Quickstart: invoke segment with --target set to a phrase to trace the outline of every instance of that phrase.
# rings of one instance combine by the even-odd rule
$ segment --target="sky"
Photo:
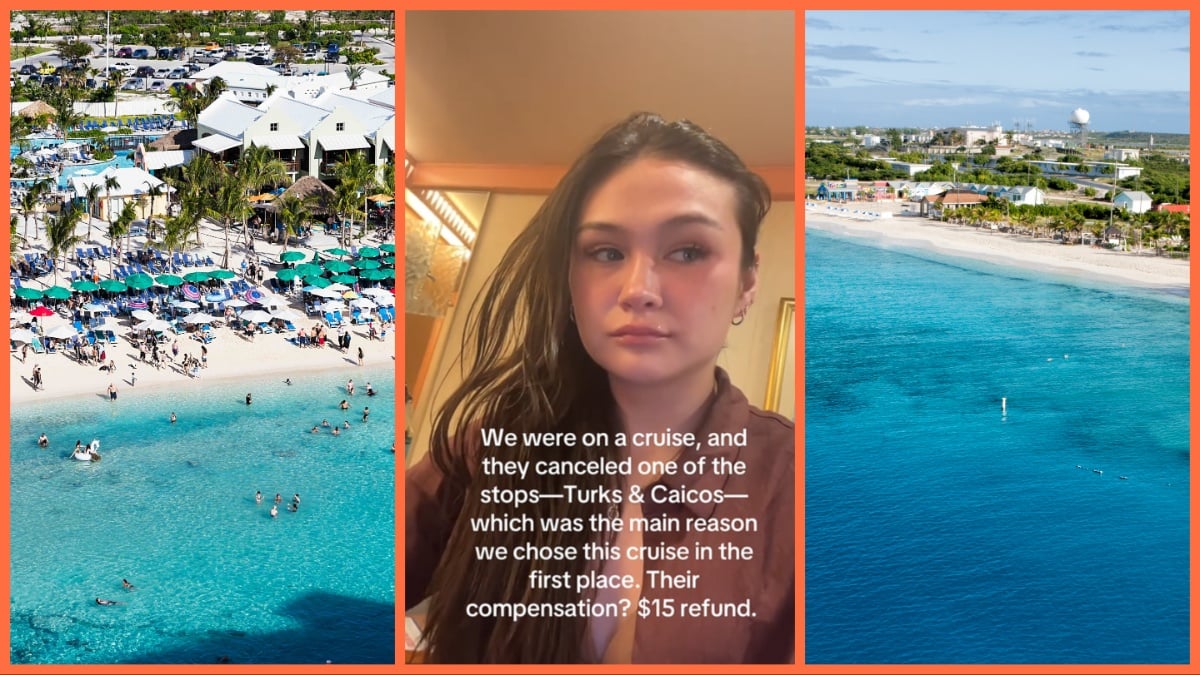
[[[805,124],[811,126],[934,127],[1001,124],[1006,130],[1032,123],[1033,128],[1067,130],[1070,113],[1080,106],[1090,113],[1090,128],[1097,131],[1189,132],[1189,11],[963,11],[810,11],[805,13]]]

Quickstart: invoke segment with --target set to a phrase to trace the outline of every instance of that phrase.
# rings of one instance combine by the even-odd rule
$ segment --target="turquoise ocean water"
[[[394,374],[390,367],[294,376],[289,387],[276,377],[217,384],[195,392],[123,392],[116,404],[99,397],[27,405],[12,412],[11,463],[11,662],[16,663],[213,663],[224,656],[234,663],[394,663]],[[102,462],[88,464],[66,459],[78,438],[87,444],[94,437],[100,437]],[[308,431],[324,419],[352,424],[337,437]],[[338,410],[348,373],[359,385],[348,412]],[[275,520],[268,513],[277,491],[285,497]],[[35,438],[45,430],[51,441],[50,449],[38,449]],[[295,514],[284,509],[295,492],[302,504]],[[119,601],[121,606],[97,606],[96,596]],[[375,398],[364,395],[367,380],[380,392]],[[138,587],[130,593],[122,588],[123,577]],[[361,424],[362,409],[371,406],[368,424]],[[244,405],[245,393],[254,392],[253,406]],[[255,490],[264,493],[264,504],[255,504]]]
[[[810,663],[1187,663],[1189,651],[1189,308],[1185,297],[1061,279],[933,254],[877,248],[811,230],[806,236],[806,660]]]

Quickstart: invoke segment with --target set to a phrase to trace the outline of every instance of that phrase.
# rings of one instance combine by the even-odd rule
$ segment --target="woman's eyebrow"
[[[720,229],[721,225],[718,221],[702,213],[696,212],[685,212],[671,217],[659,223],[657,227],[663,229],[671,229],[693,225],[700,225]],[[629,229],[621,225],[602,221],[586,221],[579,226],[578,231],[592,230],[606,232],[623,232]]]

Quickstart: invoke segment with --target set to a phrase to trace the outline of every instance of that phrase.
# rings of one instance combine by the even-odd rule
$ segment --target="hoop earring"
[[[738,326],[744,323],[745,315],[745,310],[743,310],[730,322],[734,326]]]

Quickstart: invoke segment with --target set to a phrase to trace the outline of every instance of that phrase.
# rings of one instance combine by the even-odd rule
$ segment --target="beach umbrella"
[[[300,274],[294,269],[283,269],[276,273],[276,278],[285,282],[291,282]]]
[[[137,324],[135,327],[138,330],[163,331],[169,330],[172,328],[172,324],[167,321],[159,319],[155,319]]]
[[[317,306],[318,310],[325,312],[342,311],[345,307],[344,303],[339,301],[331,300]]]
[[[169,303],[173,306],[182,309],[196,309],[200,306],[195,302],[187,300],[174,299]]]
[[[356,292],[352,290],[347,291],[343,292],[342,297],[346,299],[352,299],[360,297]]]
[[[335,247],[333,248],[329,248],[324,250],[325,253],[327,253],[339,256],[343,256],[350,255],[350,251],[346,250],[342,248]]]
[[[276,319],[293,322],[303,321],[304,317],[294,310],[285,308],[271,313],[271,316]]]
[[[393,295],[386,290],[379,288],[367,288],[362,291],[362,295],[375,298],[376,297],[383,299],[391,300]]]
[[[154,280],[149,274],[141,273],[137,273],[127,277],[124,281],[129,288],[137,290],[143,290],[153,285]]]
[[[395,265],[395,256],[388,255],[379,259],[382,264],[387,265]]]
[[[245,307],[249,305],[246,301],[239,298],[235,298],[225,302],[226,307],[240,308]]]
[[[145,309],[140,309],[132,312],[133,318],[143,321],[151,321],[157,318],[155,314]]]
[[[184,322],[191,324],[199,324],[210,323],[218,319],[217,318],[203,312],[190,314],[184,317]]]
[[[58,339],[67,339],[77,335],[78,332],[74,326],[70,324],[64,324],[51,329],[45,333],[47,337]]]
[[[343,292],[350,289],[349,287],[343,284],[339,283],[331,283],[327,288],[331,291],[335,291],[339,293]]]
[[[194,271],[183,275],[183,279],[192,283],[198,283],[206,281],[210,279],[210,275],[208,272],[198,271]]]
[[[324,268],[329,271],[336,273],[346,272],[352,268],[351,264],[343,261],[333,260],[324,262]]]
[[[378,270],[383,274],[383,278],[394,279],[395,277],[395,268],[385,268],[385,269]]]
[[[93,302],[94,303],[89,303],[83,307],[83,310],[89,313],[106,313],[110,311],[110,309],[107,305]]]
[[[127,290],[127,286],[123,281],[114,279],[107,279],[99,282],[100,289],[111,292],[119,292]]]
[[[248,310],[239,315],[243,320],[256,323],[269,321],[272,317],[271,313],[261,310]]]
[[[366,270],[362,270],[359,274],[359,278],[365,280],[380,280],[388,278],[384,271],[380,269],[368,269]]]
[[[139,310],[148,308],[148,303],[144,300],[139,298],[134,299],[129,301],[126,305],[131,309],[135,309]]]
[[[349,303],[351,307],[355,307],[367,309],[372,309],[376,307],[376,303],[369,299],[365,298],[355,298]]]
[[[347,274],[340,274],[330,278],[335,282],[341,284],[352,284],[357,282],[359,278],[355,275]]]
[[[247,301],[253,304],[262,302],[266,296],[259,288],[251,288],[245,292],[244,296]]]
[[[303,279],[308,285],[322,289],[327,287],[333,283],[330,280],[319,276],[307,276]]]
[[[395,245],[391,243],[386,243],[379,246],[379,250],[390,253],[395,253]]]
[[[30,315],[36,317],[47,317],[52,316],[56,313],[49,308],[44,306],[39,306],[30,311]]]
[[[127,328],[118,323],[116,320],[110,317],[106,317],[99,322],[92,324],[91,328],[95,330],[100,330],[111,331],[115,333],[121,332],[125,332]]]
[[[291,250],[292,251],[287,251],[281,254],[279,258],[282,262],[295,262],[303,260],[307,258],[307,254],[301,251]]]
[[[210,278],[222,280],[234,279],[237,275],[233,271],[225,269],[217,269],[209,271]]]
[[[76,281],[71,282],[71,288],[78,291],[91,292],[99,289],[99,285],[96,283],[85,279],[81,279]]]
[[[27,329],[15,329],[10,332],[10,340],[21,343],[32,343],[35,336],[31,330]]]
[[[32,317],[31,313],[21,310],[12,313],[10,318],[20,324],[29,323]]]
[[[295,266],[294,271],[299,275],[305,276],[322,274],[322,270],[320,266],[312,263],[302,263]]]
[[[371,259],[358,259],[353,262],[353,266],[360,269],[377,269],[381,267],[381,263],[379,261]]]
[[[61,300],[70,298],[72,293],[70,289],[60,286],[52,286],[44,291],[44,296],[48,298]]]
[[[194,285],[189,283],[182,286],[182,292],[185,297],[190,299],[197,300],[200,298],[200,293],[198,288]]]
[[[326,298],[340,298],[340,292],[331,288],[320,288],[311,292],[313,295]]]
[[[369,247],[363,247],[359,249],[358,253],[358,257],[369,258],[379,257],[381,254],[379,248]]]
[[[161,285],[169,287],[181,286],[184,282],[182,278],[176,275],[168,274],[163,274],[155,277],[155,282]]]

